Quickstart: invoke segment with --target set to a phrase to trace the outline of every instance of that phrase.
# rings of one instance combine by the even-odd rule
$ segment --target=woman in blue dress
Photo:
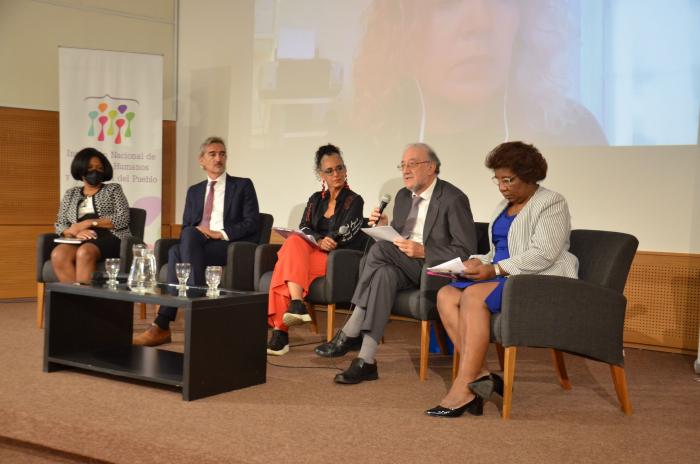
[[[486,158],[486,167],[494,171],[493,179],[504,199],[498,206],[489,227],[489,234],[492,238],[490,251],[485,255],[474,255],[464,262],[464,278],[440,289],[436,303],[443,325],[461,355],[458,374],[449,391],[437,407],[425,411],[430,416],[455,417],[467,412],[473,415],[482,415],[484,398],[488,399],[492,390],[502,394],[502,380],[485,369],[485,358],[490,339],[490,316],[500,311],[503,287],[509,275],[534,274],[554,275],[577,278],[578,259],[569,252],[570,216],[567,203],[562,195],[542,187],[538,183],[546,177],[547,163],[536,147],[521,142],[506,142],[493,149]]]

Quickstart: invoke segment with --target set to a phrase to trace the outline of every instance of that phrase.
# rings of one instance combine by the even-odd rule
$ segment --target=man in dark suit
[[[257,196],[251,179],[231,176],[226,173],[226,163],[227,155],[224,141],[218,137],[209,137],[200,146],[199,163],[209,179],[192,186],[188,189],[183,217],[183,226],[179,244],[169,250],[167,278],[168,282],[176,283],[175,263],[191,263],[191,273],[188,284],[200,286],[205,284],[205,267],[217,265],[222,266],[226,265],[226,251],[229,243],[233,241],[259,241],[259,212]],[[134,345],[154,346],[170,342],[171,336],[169,325],[175,318],[178,309],[174,307],[161,307],[155,321],[148,330],[134,338]]]
[[[401,171],[405,187],[397,193],[393,211],[392,227],[404,237],[391,242],[379,241],[370,249],[352,300],[355,309],[345,325],[331,341],[318,346],[315,350],[318,355],[326,357],[342,356],[350,350],[359,348],[360,352],[348,369],[335,377],[335,383],[352,384],[379,378],[374,357],[390,315],[397,292],[406,289],[419,287],[423,263],[436,264],[458,257],[464,260],[476,252],[476,233],[468,198],[463,192],[451,184],[438,178],[441,163],[434,151],[426,144],[416,143],[408,146],[398,167]],[[375,208],[370,217],[370,224],[386,225],[389,220]]]

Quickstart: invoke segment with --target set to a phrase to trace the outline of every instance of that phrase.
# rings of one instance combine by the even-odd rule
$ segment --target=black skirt
[[[85,241],[82,244],[91,243],[97,246],[101,254],[101,259],[116,258],[120,257],[120,250],[121,240],[107,229],[97,228],[92,228],[97,234],[97,238]],[[79,222],[86,219],[98,219],[97,215],[93,213],[87,214],[79,218]]]
[[[108,230],[104,229],[94,229],[97,233],[97,238],[85,241],[83,244],[87,243],[91,243],[96,245],[100,251],[101,255],[101,259],[112,258],[116,258],[120,257],[120,248],[121,240]]]

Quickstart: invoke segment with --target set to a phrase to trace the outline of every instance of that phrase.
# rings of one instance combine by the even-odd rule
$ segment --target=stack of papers
[[[313,236],[304,234],[304,232],[298,229],[294,229],[278,227],[273,227],[273,230],[286,239],[290,236],[295,235],[299,236],[312,245],[318,248],[318,244],[316,240]]]
[[[464,277],[464,266],[462,260],[458,257],[451,260],[429,268],[427,270],[427,274],[432,275],[446,277]]]

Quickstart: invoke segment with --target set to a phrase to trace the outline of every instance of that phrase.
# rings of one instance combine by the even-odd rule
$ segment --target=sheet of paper
[[[426,271],[444,274],[461,275],[464,271],[464,266],[462,260],[458,256],[456,258],[429,268]]]
[[[402,238],[400,234],[391,226],[378,226],[371,228],[362,228],[361,230],[365,233],[371,237],[376,241],[386,240],[387,241],[392,241],[397,238]]]
[[[318,243],[313,236],[304,234],[301,230],[297,229],[284,228],[280,227],[273,227],[273,230],[286,239],[287,238],[292,235],[296,235],[301,237],[309,243],[317,247],[318,247]]]

